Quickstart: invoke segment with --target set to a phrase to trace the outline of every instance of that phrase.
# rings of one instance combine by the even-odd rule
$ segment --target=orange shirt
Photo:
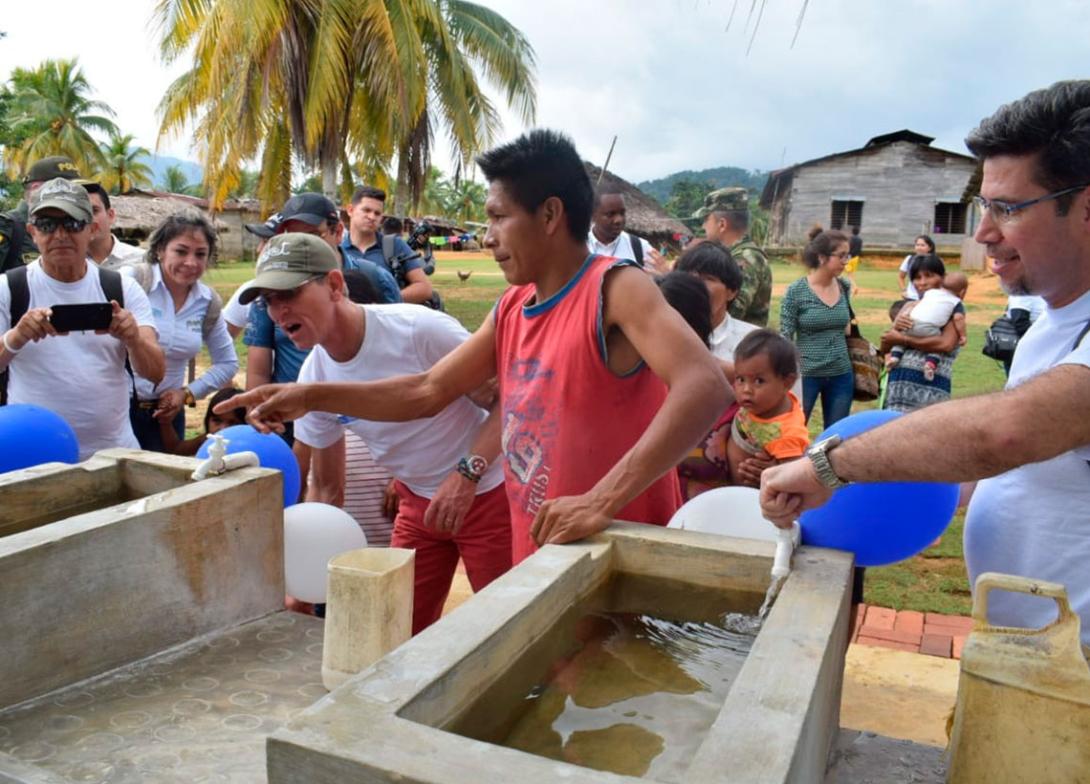
[[[792,405],[788,412],[768,419],[762,418],[743,408],[738,411],[734,421],[734,433],[755,451],[763,449],[776,460],[791,459],[801,457],[810,443],[810,438],[802,408],[797,398],[789,390],[788,395]]]

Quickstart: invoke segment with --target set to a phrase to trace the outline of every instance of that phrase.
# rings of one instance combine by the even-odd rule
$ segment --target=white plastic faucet
[[[782,528],[777,530],[777,541],[771,574],[774,579],[780,579],[785,578],[789,575],[791,567],[791,559],[794,549],[799,545],[801,532],[798,522],[794,521],[791,528]]]
[[[217,433],[210,436],[212,443],[209,449],[208,458],[201,462],[191,476],[192,480],[197,481],[245,466],[260,466],[258,455],[252,451],[246,451],[230,454],[226,452],[229,440]]]

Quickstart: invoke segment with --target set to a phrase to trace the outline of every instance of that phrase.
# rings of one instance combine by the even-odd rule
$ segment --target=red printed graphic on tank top
[[[639,439],[665,400],[667,386],[642,363],[621,377],[607,367],[605,338],[602,331],[603,285],[606,274],[618,267],[635,265],[630,261],[592,255],[561,291],[542,303],[534,303],[534,286],[511,287],[500,299],[494,313],[497,337],[497,360],[502,408],[502,447],[505,458],[505,476],[512,520],[513,563],[517,563],[536,550],[529,532],[537,512],[546,500],[588,492]],[[680,505],[681,497],[676,472],[671,470],[619,512],[617,519],[665,525]]]

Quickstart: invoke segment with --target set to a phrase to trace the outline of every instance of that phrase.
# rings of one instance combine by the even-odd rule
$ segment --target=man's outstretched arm
[[[531,530],[538,544],[567,542],[583,538],[610,525],[615,514],[666,472],[673,469],[711,428],[733,399],[723,373],[713,356],[677,312],[667,304],[654,282],[635,268],[621,268],[606,277],[604,327],[618,326],[651,370],[665,382],[669,389],[666,400],[638,441],[589,492],[581,496],[554,499],[543,504]]]
[[[1052,458],[1090,442],[1090,367],[1065,363],[1013,389],[934,405],[852,438],[828,453],[832,468],[841,479],[854,482],[902,481],[965,482],[991,477],[1019,466]],[[788,525],[801,511],[824,504],[831,492],[820,483],[809,458],[768,469],[762,474],[761,503],[765,516],[779,525]],[[1066,401],[1062,413],[1055,405],[1058,400]]]
[[[217,406],[215,412],[221,413],[242,405],[248,409],[247,420],[262,432],[280,431],[284,422],[299,418],[309,411],[321,411],[376,421],[406,421],[435,415],[455,399],[472,391],[495,375],[495,327],[490,315],[480,328],[463,343],[423,373],[369,382],[266,385],[230,399],[231,406]]]

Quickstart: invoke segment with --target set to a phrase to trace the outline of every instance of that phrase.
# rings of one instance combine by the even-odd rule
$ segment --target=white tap
[[[794,549],[799,545],[801,532],[798,522],[794,521],[791,528],[783,528],[776,530],[778,535],[771,574],[774,579],[781,579],[789,576],[791,559]]]
[[[218,434],[210,435],[212,443],[208,451],[208,458],[201,462],[191,476],[192,480],[199,481],[211,476],[218,475],[245,466],[260,466],[258,455],[252,451],[246,451],[230,454],[226,452],[229,440]]]

